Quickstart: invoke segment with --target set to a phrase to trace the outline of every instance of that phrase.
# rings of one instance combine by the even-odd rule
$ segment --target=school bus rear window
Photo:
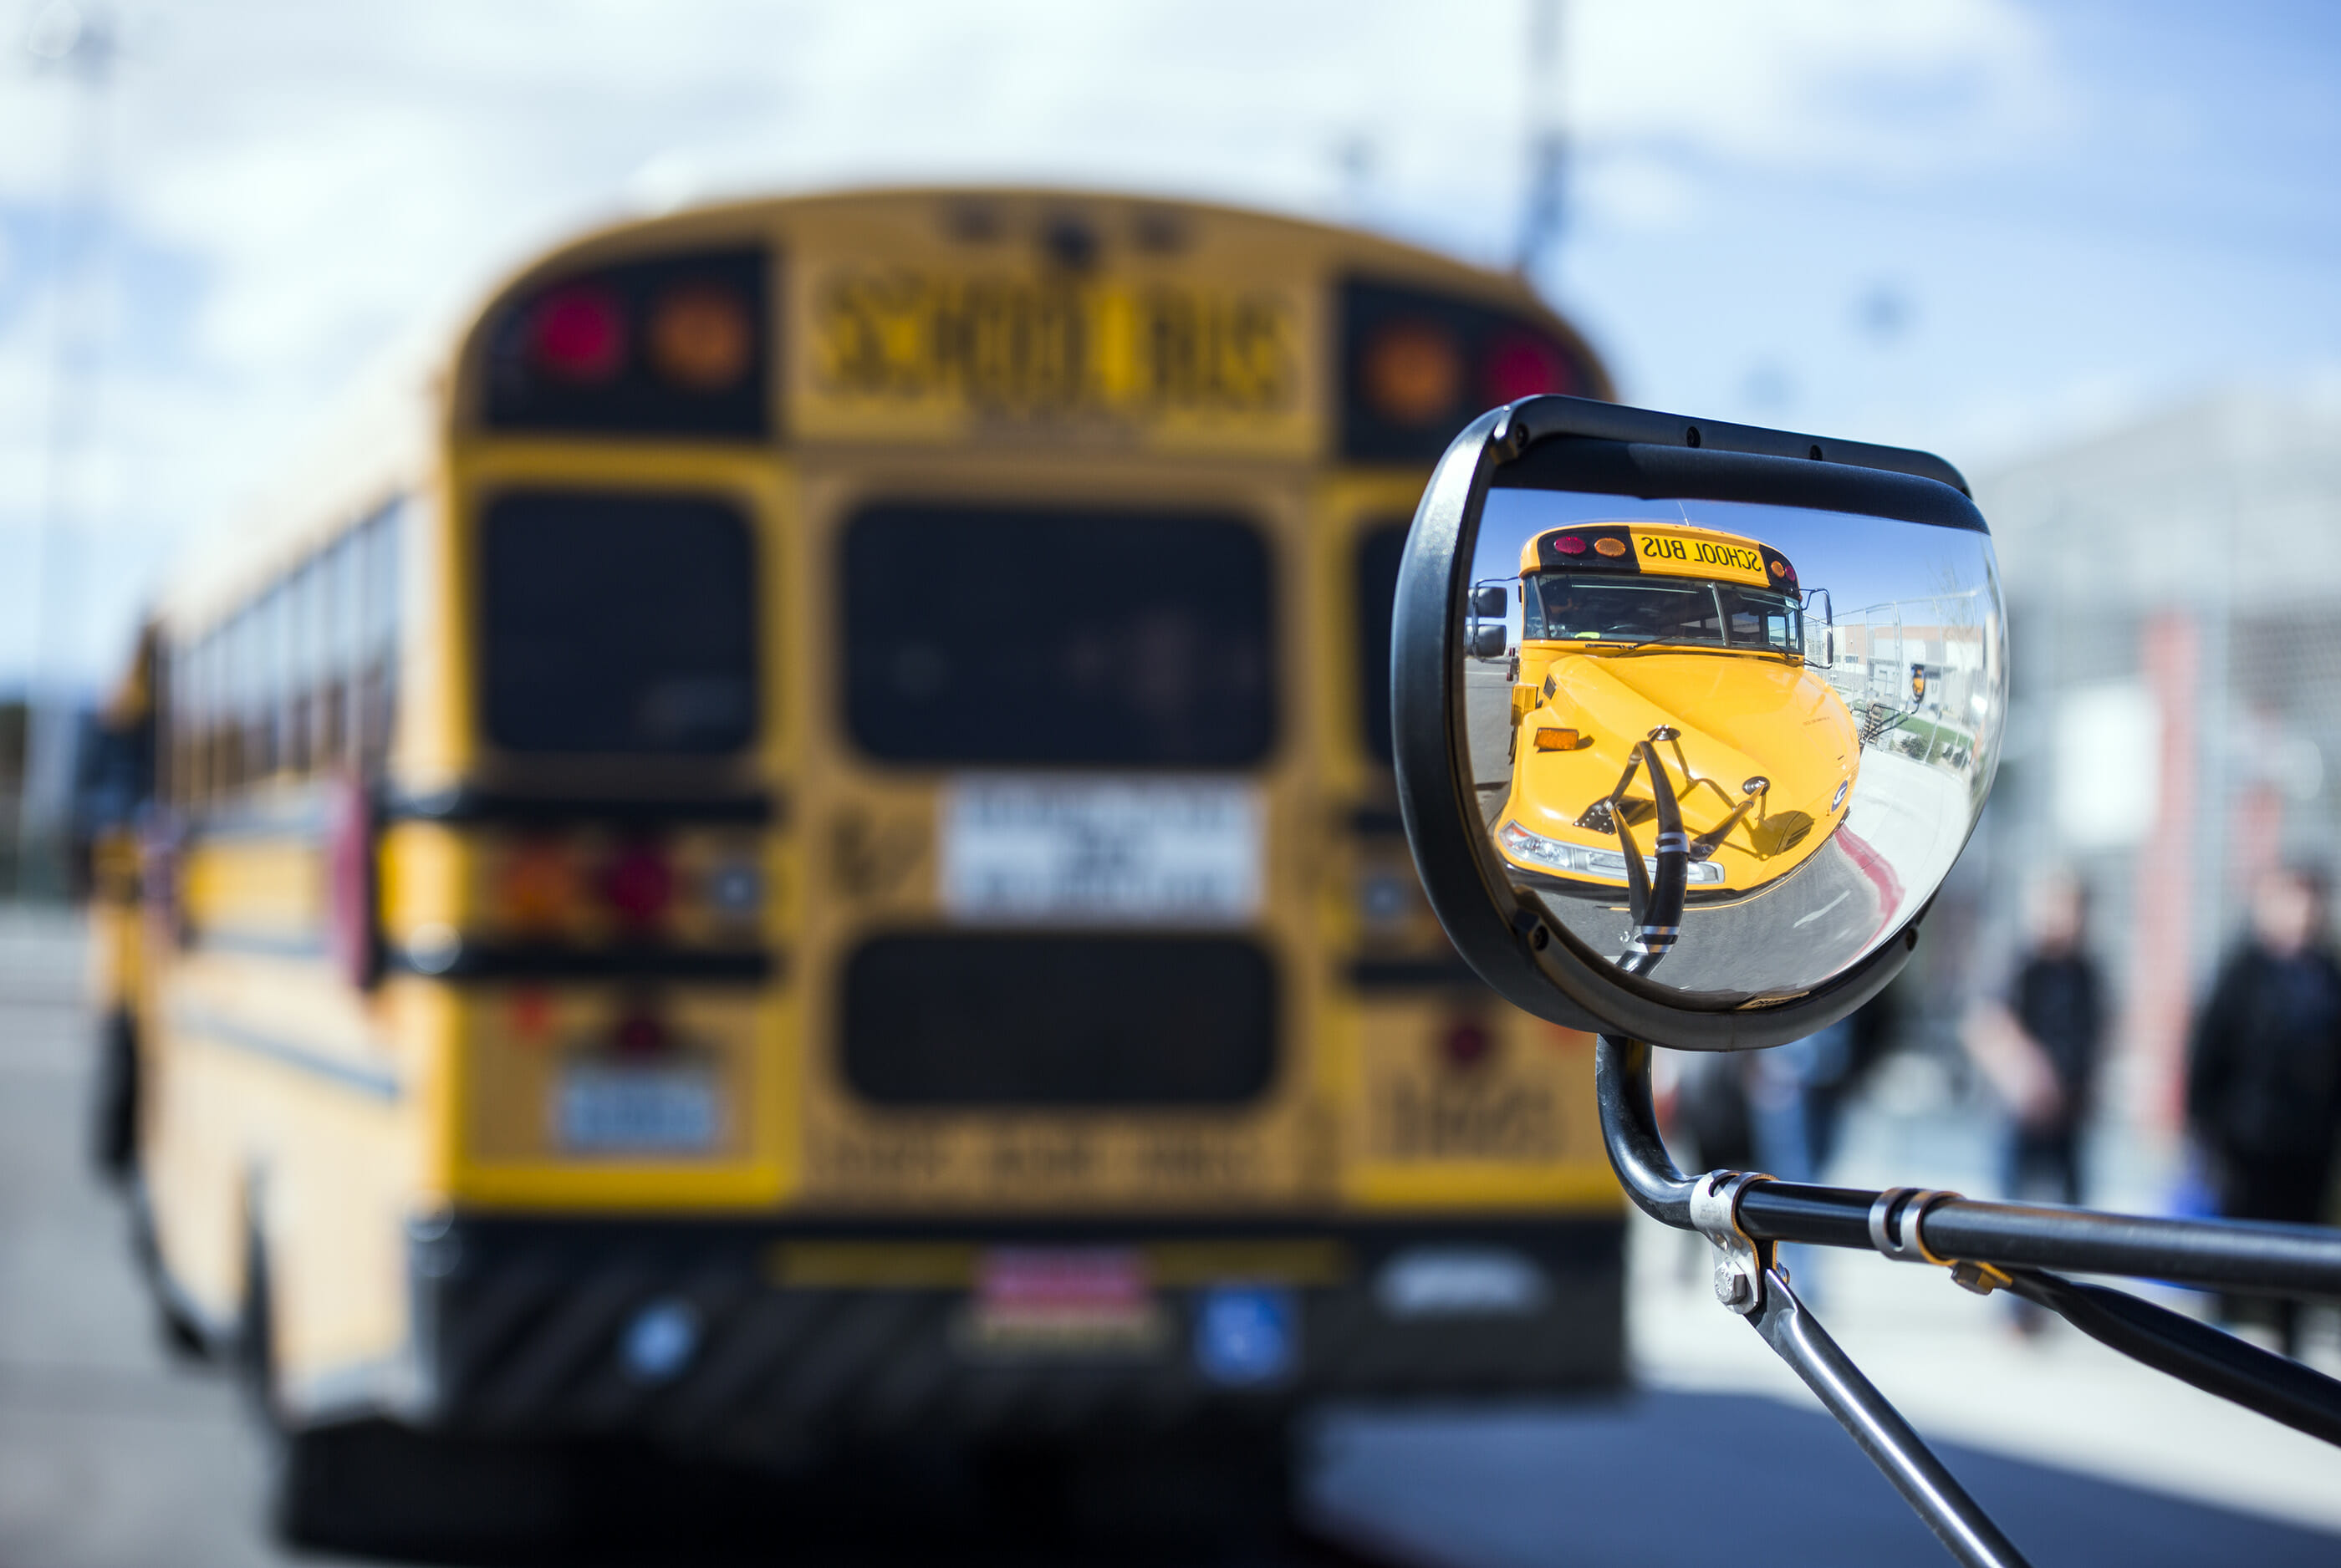
[[[849,524],[843,547],[846,707],[852,737],[869,754],[891,761],[1240,767],[1260,761],[1271,748],[1276,726],[1270,560],[1260,533],[1246,521],[1227,515],[1091,511],[1032,511],[890,505],[865,510]]]
[[[1387,763],[1393,759],[1390,672],[1391,623],[1398,579],[1409,525],[1403,519],[1372,526],[1360,535],[1356,547],[1354,587],[1361,730],[1370,758]]]
[[[1021,1107],[1233,1105],[1247,1102],[1266,1089],[1276,1066],[1278,987],[1274,966],[1257,944],[1240,937],[913,934],[880,937],[853,952],[843,974],[842,1060],[847,1078],[863,1098],[887,1105]]]
[[[750,742],[756,727],[753,545],[746,519],[730,504],[704,497],[530,491],[505,493],[488,506],[480,533],[483,709],[488,739],[508,750],[543,753],[709,754],[736,750]]]

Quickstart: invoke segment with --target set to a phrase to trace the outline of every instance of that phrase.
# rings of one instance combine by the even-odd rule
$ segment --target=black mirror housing
[[[1927,904],[1987,790],[2004,701],[2005,658],[1988,533],[1957,471],[1931,454],[1701,421],[1571,398],[1540,396],[1483,414],[1451,443],[1421,500],[1402,560],[1392,630],[1393,733],[1401,810],[1433,909],[1468,963],[1509,1000],[1555,1023],[1689,1049],[1744,1049],[1787,1043],[1837,1021],[1882,987],[1906,962]],[[1565,675],[1592,679],[1630,667],[1560,662],[1584,650],[1641,659],[1630,670],[1645,689],[1672,662],[1704,673],[1760,665],[1838,715],[1831,733],[1853,737],[1855,691],[1830,689],[1849,619],[1861,617],[1862,664],[1897,660],[1928,611],[1914,607],[1886,629],[1878,610],[1825,609],[1829,664],[1812,665],[1802,640],[1798,569],[1835,565],[1838,603],[1871,604],[1868,565],[1908,566],[1899,543],[1913,526],[1967,552],[1975,619],[1962,643],[1970,732],[1933,750],[1913,728],[1937,818],[1927,854],[1826,970],[1713,986],[1689,959],[1651,973],[1680,930],[1729,918],[1753,923],[1788,881],[1788,872],[1729,870],[1803,841],[1858,867],[1869,864],[1845,825],[1855,779],[1912,779],[1910,759],[1864,750],[1846,759],[1838,790],[1799,799],[1778,757],[1727,751],[1695,722],[1653,710],[1617,736],[1599,734],[1579,714],[1618,714],[1589,695],[1568,707]],[[1733,594],[1705,647],[1551,624],[1613,587],[1629,583]],[[1545,620],[1523,627],[1508,744],[1495,673],[1466,675],[1464,660],[1489,658],[1489,579],[1518,560],[1521,581],[1577,585],[1526,608]],[[1588,769],[1614,754],[1626,758],[1626,779],[1578,788],[1552,845],[1507,814],[1529,796],[1528,769]],[[1479,552],[1492,491],[1510,509],[1571,500],[1592,522],[1503,538],[1512,560]],[[1738,628],[1753,587],[1777,584],[1778,634],[1770,646]],[[1858,551],[1830,554],[1791,524],[1818,518],[1843,530],[1875,526]],[[1608,959],[1593,940],[1639,920],[1641,958]],[[1797,549],[1721,531],[1715,518],[1760,518]],[[1553,857],[1546,869],[1499,848],[1497,827]],[[1493,738],[1510,779],[1475,773]]]

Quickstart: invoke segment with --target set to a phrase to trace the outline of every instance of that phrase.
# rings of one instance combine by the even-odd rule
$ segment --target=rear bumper
[[[1020,1439],[1279,1419],[1299,1401],[1334,1397],[1522,1395],[1615,1384],[1623,1379],[1622,1223],[1607,1217],[1459,1224],[1050,1224],[902,1227],[465,1216],[417,1228],[410,1242],[415,1358],[404,1418],[433,1429],[517,1436],[641,1436],[687,1448],[785,1457],[840,1443],[934,1439]],[[1145,1334],[1001,1342],[981,1334],[971,1275],[987,1248],[1128,1248],[1153,1280]],[[1282,1352],[1244,1335],[1263,1312]]]

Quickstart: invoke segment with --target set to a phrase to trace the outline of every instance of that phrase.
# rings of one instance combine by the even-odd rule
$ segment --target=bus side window
[[[284,766],[297,776],[307,776],[314,765],[314,705],[315,655],[314,627],[315,576],[313,561],[304,560],[287,576],[282,591],[284,627],[280,640],[283,663],[282,707],[284,738]]]
[[[297,771],[299,764],[294,747],[298,616],[294,592],[296,579],[289,576],[279,579],[269,590],[271,678],[267,710],[273,739],[272,759],[274,772]]]
[[[167,748],[168,798],[172,804],[183,809],[192,803],[199,777],[200,744],[194,712],[196,644],[183,643],[167,646],[162,662],[159,687],[164,693],[163,713]]]
[[[361,572],[364,600],[358,643],[359,680],[358,746],[361,771],[368,777],[379,772],[388,755],[395,712],[400,603],[400,543],[403,501],[394,501],[362,524],[360,533],[364,556]]]
[[[249,718],[252,618],[248,609],[237,610],[226,622],[222,631],[222,707],[221,722],[224,755],[221,780],[224,789],[231,793],[241,789],[247,780],[250,747]]]
[[[233,710],[228,684],[228,643],[223,628],[215,625],[205,636],[202,646],[201,712],[201,738],[204,754],[201,792],[205,802],[215,801],[231,782],[231,749],[227,729]]]
[[[334,769],[354,759],[355,650],[361,615],[359,538],[355,531],[346,531],[334,539],[321,556],[320,598],[322,620],[317,677],[320,685],[319,746],[321,765]]]

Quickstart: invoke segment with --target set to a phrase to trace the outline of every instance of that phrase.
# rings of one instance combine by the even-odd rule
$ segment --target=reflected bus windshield
[[[1651,642],[1727,648],[1800,655],[1803,651],[1801,607],[1796,596],[1724,583],[1685,580],[1622,581],[1614,577],[1546,571],[1529,577],[1523,596],[1523,640]]]

